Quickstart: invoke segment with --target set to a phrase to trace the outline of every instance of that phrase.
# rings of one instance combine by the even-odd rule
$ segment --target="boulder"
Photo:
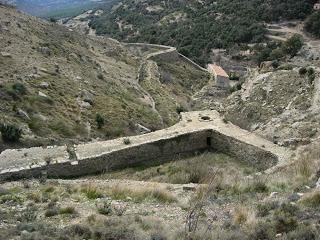
[[[1,52],[1,56],[3,57],[7,57],[8,58],[12,57],[12,55],[10,53],[6,52]]]
[[[89,105],[93,105],[94,101],[94,95],[88,91],[86,90],[82,90],[80,94],[82,101],[91,104]]]
[[[320,177],[316,183],[316,188],[319,189],[320,189]]]
[[[48,96],[42,92],[40,90],[38,93],[39,96],[44,98],[48,98]]]
[[[42,55],[50,56],[51,54],[51,50],[47,47],[39,47],[39,49],[38,49],[40,53],[44,54]]]
[[[46,89],[50,86],[48,82],[42,82],[42,84],[41,82],[39,86],[44,89]]]
[[[87,102],[83,101],[81,101],[80,103],[79,101],[79,106],[82,108],[90,108],[91,106],[91,104]]]
[[[294,194],[289,195],[288,200],[291,202],[297,202],[301,197],[301,195],[297,193],[292,193]]]
[[[138,131],[142,134],[150,133],[151,131],[151,130],[144,126],[140,124],[137,124],[135,125]]]

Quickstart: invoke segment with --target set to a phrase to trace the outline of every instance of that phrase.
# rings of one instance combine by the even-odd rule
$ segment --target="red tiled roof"
[[[214,64],[208,64],[208,68],[215,72],[217,76],[228,77],[229,77],[227,73],[219,66]]]

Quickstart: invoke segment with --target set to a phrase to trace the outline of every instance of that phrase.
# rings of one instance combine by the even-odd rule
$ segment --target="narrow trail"
[[[292,35],[297,34],[298,34],[303,37],[304,41],[307,46],[315,49],[320,51],[320,41],[311,37],[304,32],[304,26],[302,22],[283,22],[285,23],[277,24],[271,24],[267,25],[267,30],[271,33],[266,36],[268,37],[275,40],[284,41],[288,40]],[[287,25],[292,23],[296,25],[291,27],[287,26]],[[282,36],[277,36],[273,34],[279,34]]]

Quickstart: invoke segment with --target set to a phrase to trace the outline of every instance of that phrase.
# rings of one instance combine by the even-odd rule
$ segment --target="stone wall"
[[[243,161],[252,165],[256,168],[262,171],[267,169],[277,164],[278,163],[278,159],[276,155],[268,151],[246,143],[242,142],[238,139],[224,135],[216,131],[212,131],[211,138],[211,150],[225,153],[231,156],[236,158],[241,161]]]
[[[177,136],[134,146],[128,146],[118,150],[96,156],[90,157],[80,160],[66,160],[64,161],[40,164],[34,167],[18,168],[8,172],[0,174],[0,180],[4,181],[25,178],[36,178],[42,175],[51,178],[67,178],[76,177],[105,172],[113,170],[121,169],[143,163],[154,164],[159,164],[176,159],[176,157],[182,157],[194,154],[196,152],[201,152],[208,150],[222,152],[230,155],[242,161],[248,162],[262,170],[269,168],[277,163],[277,157],[273,154],[242,142],[236,139],[221,134],[211,130],[203,130],[201,131],[178,135]]]
[[[210,129],[202,131],[178,135],[173,137],[134,146],[128,145],[122,149],[97,156],[90,157],[81,160],[54,162],[47,164],[43,163],[34,168],[26,167],[17,168],[12,171],[4,172],[0,174],[0,181],[25,178],[38,177],[45,173],[48,178],[66,178],[75,177],[98,173],[119,169],[147,162],[148,164],[157,163],[161,163],[173,160],[178,156],[184,156],[192,154],[198,151],[203,151],[208,149],[206,138],[210,136]]]
[[[139,50],[141,53],[141,49],[150,50],[150,49],[159,50],[157,51],[152,53],[147,56],[147,59],[150,59],[156,61],[179,61],[177,60],[183,61],[191,65],[197,69],[203,71],[208,72],[207,70],[196,63],[189,58],[185,56],[178,52],[176,48],[169,46],[152,44],[142,43],[125,43],[127,44],[123,44],[133,52],[135,52],[134,48],[138,48],[136,47],[142,48]]]
[[[6,150],[0,154],[0,181],[3,181],[26,178],[36,178],[44,175],[50,178],[69,178],[82,176],[120,169],[144,163],[151,165],[160,164],[165,162],[174,160],[178,157],[183,157],[207,150],[221,152],[232,156],[240,161],[244,161],[261,170],[265,170],[275,165],[279,166],[285,163],[290,156],[288,150],[245,130],[239,128],[230,123],[225,123],[216,111],[211,111],[206,111],[182,113],[180,122],[172,127],[143,135],[129,137],[130,143],[126,145],[123,138],[106,141],[86,143],[67,148],[66,146],[55,146],[44,148],[38,148]]]

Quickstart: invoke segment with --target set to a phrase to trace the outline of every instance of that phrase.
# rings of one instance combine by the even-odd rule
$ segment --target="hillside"
[[[212,48],[232,48],[236,45],[240,45],[259,42],[263,41],[266,30],[263,23],[282,20],[303,19],[311,13],[313,5],[317,0],[303,0],[299,1],[293,0],[284,1],[278,0],[265,1],[261,0],[223,0],[215,1],[207,0],[203,1],[189,0],[159,1],[161,0],[143,1],[122,0],[121,3],[114,7],[112,13],[108,12],[91,20],[91,26],[96,29],[99,35],[106,35],[121,40],[132,42],[143,42],[163,44],[177,47],[179,51],[201,64],[204,65],[210,60],[210,53]],[[245,49],[246,45],[241,47]]]
[[[140,124],[152,130],[170,126],[179,120],[177,109],[183,106],[188,108],[188,99],[208,81],[208,76],[191,65],[183,64],[177,59],[163,63],[159,62],[160,70],[154,61],[148,61],[154,68],[148,81],[144,78],[138,80],[138,75],[142,64],[145,60],[143,56],[138,54],[116,41],[105,38],[88,37],[69,30],[61,26],[19,13],[15,9],[0,6],[1,39],[0,44],[1,51],[0,58],[0,78],[1,86],[0,90],[1,106],[0,118],[2,123],[13,124],[23,129],[24,137],[22,143],[30,145],[57,143],[68,139],[73,141],[88,140],[95,138],[111,138],[123,135],[140,133]],[[167,76],[171,76],[169,82],[159,82],[161,70],[167,72]],[[151,86],[149,81],[157,81]],[[157,88],[156,93],[150,88]]]
[[[312,1],[248,0],[193,1],[123,0],[109,15],[103,9],[87,11],[78,16],[53,23],[23,14],[12,7],[0,6],[0,239],[29,240],[273,240],[319,240],[320,233],[320,40],[304,32],[302,19],[309,15]],[[177,48],[203,65],[209,57],[224,67],[232,79],[230,89],[220,89],[208,71],[178,52]],[[96,36],[96,32],[122,39],[131,43],[121,42],[112,38]],[[131,41],[161,42],[172,46],[141,43]],[[317,17],[311,25],[311,32],[317,29]]]
[[[100,7],[106,8],[110,5],[114,4],[118,0],[97,0],[99,1],[91,0],[2,0],[2,2],[5,2],[15,6],[20,10],[32,15],[41,17],[50,18],[54,18],[71,17],[79,14],[86,10],[95,8]]]

